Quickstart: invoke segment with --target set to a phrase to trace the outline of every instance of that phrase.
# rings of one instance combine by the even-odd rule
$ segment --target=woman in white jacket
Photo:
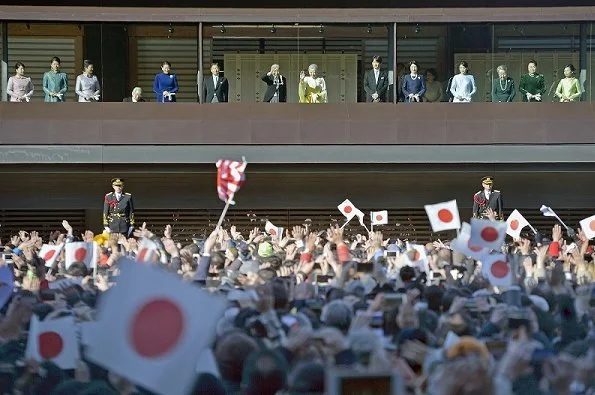
[[[462,61],[459,65],[459,69],[460,73],[454,76],[450,87],[450,91],[453,96],[453,102],[458,103],[467,103],[472,101],[472,98],[475,94],[477,90],[473,76],[467,73],[469,72],[468,62]]]

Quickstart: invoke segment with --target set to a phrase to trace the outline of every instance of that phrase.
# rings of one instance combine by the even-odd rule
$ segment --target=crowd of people
[[[65,220],[62,229],[43,236],[34,231],[22,231],[5,241],[2,266],[12,268],[15,289],[2,306],[0,326],[0,392],[28,394],[119,394],[150,393],[145,387],[86,359],[84,345],[76,369],[60,369],[53,361],[25,358],[29,323],[34,315],[41,323],[72,315],[78,324],[94,320],[112,286],[117,287],[123,257],[179,275],[180,280],[225,297],[228,305],[216,324],[216,335],[210,346],[216,369],[197,372],[192,394],[330,394],[329,374],[342,368],[343,393],[462,395],[483,394],[595,394],[595,289],[592,284],[595,277],[594,249],[582,231],[565,235],[559,225],[553,226],[551,234],[508,240],[502,248],[514,265],[514,286],[494,287],[482,274],[481,263],[452,250],[447,240],[385,240],[381,231],[347,236],[341,228],[311,229],[307,222],[279,235],[256,228],[244,233],[234,226],[227,229],[218,227],[205,237],[184,245],[173,237],[171,225],[160,231],[143,224],[128,237],[121,234],[85,232],[79,236]],[[70,261],[64,252],[48,266],[39,250],[45,245],[54,246],[82,241],[96,243],[96,262]],[[156,245],[158,251],[149,261],[139,246],[149,240]],[[397,378],[402,386],[395,392],[377,377]],[[424,255],[411,246],[425,242]]]
[[[476,83],[467,62],[463,61],[458,64],[459,73],[449,78],[445,88],[438,79],[436,70],[431,68],[422,72],[417,61],[411,61],[406,69],[403,63],[397,63],[397,100],[405,103],[436,102],[447,101],[457,103],[471,103],[477,91]],[[372,68],[365,73],[363,84],[363,89],[366,95],[366,102],[387,102],[391,96],[388,72],[381,68],[382,60],[381,56],[374,56],[371,64]],[[317,64],[311,64],[307,71],[301,70],[298,85],[299,103],[328,103],[327,86],[324,77],[319,74]],[[43,75],[43,88],[45,95],[45,102],[63,102],[68,88],[68,75],[60,70],[60,58],[53,57],[50,64],[50,70]],[[545,77],[537,72],[537,62],[532,60],[527,63],[527,73],[520,77],[518,90],[523,102],[542,102],[546,93]],[[202,81],[202,102],[207,103],[227,102],[229,95],[229,82],[220,72],[219,64],[213,63],[210,68],[210,75],[205,76]],[[179,90],[178,80],[170,62],[164,61],[161,66],[161,72],[155,76],[153,87],[155,101],[163,103],[174,103]],[[75,90],[79,102],[95,102],[100,100],[101,87],[95,74],[92,60],[84,60],[83,71],[76,79]],[[34,92],[34,87],[31,79],[25,75],[25,65],[18,61],[15,65],[15,75],[8,78],[7,93],[11,102],[29,102]],[[273,64],[267,73],[263,73],[262,80],[267,86],[263,101],[271,103],[287,102],[287,79],[282,75],[278,64]],[[574,65],[568,63],[563,70],[564,77],[559,82],[555,91],[555,98],[561,102],[579,102],[584,91],[577,77]],[[493,102],[512,102],[517,93],[514,80],[508,73],[506,65],[498,65],[497,70],[497,78],[493,79],[491,97]],[[124,98],[123,102],[145,102],[141,87],[135,87],[130,97]]]

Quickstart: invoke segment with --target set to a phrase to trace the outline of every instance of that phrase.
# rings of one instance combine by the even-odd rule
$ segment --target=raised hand
[[[172,226],[168,224],[168,226],[167,224],[164,231],[164,235],[165,239],[171,239],[172,237]]]
[[[235,226],[231,226],[230,231],[231,236],[233,240],[241,240],[242,238],[242,236],[240,232],[238,232],[236,226],[234,225]]]

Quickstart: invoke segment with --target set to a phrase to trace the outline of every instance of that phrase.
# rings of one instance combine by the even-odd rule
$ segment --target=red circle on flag
[[[445,223],[450,223],[453,219],[454,218],[453,213],[448,209],[444,208],[440,210],[439,210],[437,214],[440,221],[444,222]]]
[[[274,228],[270,228],[272,229],[269,229],[269,234],[273,236],[277,236],[277,233],[275,229]]]
[[[184,316],[180,308],[176,303],[166,299],[155,299],[144,304],[137,312],[134,316],[131,322],[129,335],[132,348],[141,356],[147,358],[156,358],[168,353],[175,347],[182,336],[184,328]]]
[[[497,240],[499,235],[499,233],[497,229],[491,226],[487,226],[482,230],[480,234],[482,239],[487,242],[493,242]]]
[[[44,254],[43,259],[46,261],[48,261],[52,259],[56,253],[57,252],[53,249],[51,249]]]
[[[376,218],[377,221],[381,221],[383,218],[383,216],[381,215],[377,215]]]
[[[87,254],[87,250],[84,248],[82,247],[75,250],[74,255],[75,261],[84,262],[85,259]]]
[[[418,261],[421,257],[421,255],[419,251],[418,250],[414,250],[413,255],[412,253],[413,259],[414,261]]]
[[[509,268],[507,263],[503,261],[497,261],[491,264],[491,273],[494,277],[499,278],[503,278],[507,276],[509,272]]]
[[[467,247],[470,248],[468,249],[474,252],[478,252],[482,250],[484,248],[480,246],[476,246],[472,245],[471,244],[469,239]]]
[[[144,262],[148,253],[148,249],[146,248],[142,248],[137,257],[138,262],[139,261],[143,261]]]
[[[54,358],[61,354],[64,346],[64,342],[60,334],[56,332],[50,331],[39,334],[38,339],[38,347],[40,356],[44,359],[49,360]]]
[[[345,206],[343,210],[344,210],[344,212],[348,214],[352,212],[353,208],[350,206]]]
[[[519,225],[519,221],[515,219],[511,221],[510,226],[512,230],[516,231],[518,229]]]
[[[589,225],[589,228],[593,231],[595,231],[595,220],[592,220]]]

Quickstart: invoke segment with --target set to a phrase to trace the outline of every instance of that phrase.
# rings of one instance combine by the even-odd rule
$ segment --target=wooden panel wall
[[[357,54],[306,54],[278,55],[258,54],[254,55],[240,54],[225,54],[226,75],[230,84],[230,89],[229,93],[230,101],[248,103],[261,102],[267,86],[261,81],[261,77],[269,71],[271,64],[276,63],[280,64],[281,74],[287,78],[288,102],[293,103],[298,102],[298,83],[300,70],[307,70],[308,66],[313,63],[318,65],[318,75],[324,77],[327,87],[329,103],[357,102]]]

